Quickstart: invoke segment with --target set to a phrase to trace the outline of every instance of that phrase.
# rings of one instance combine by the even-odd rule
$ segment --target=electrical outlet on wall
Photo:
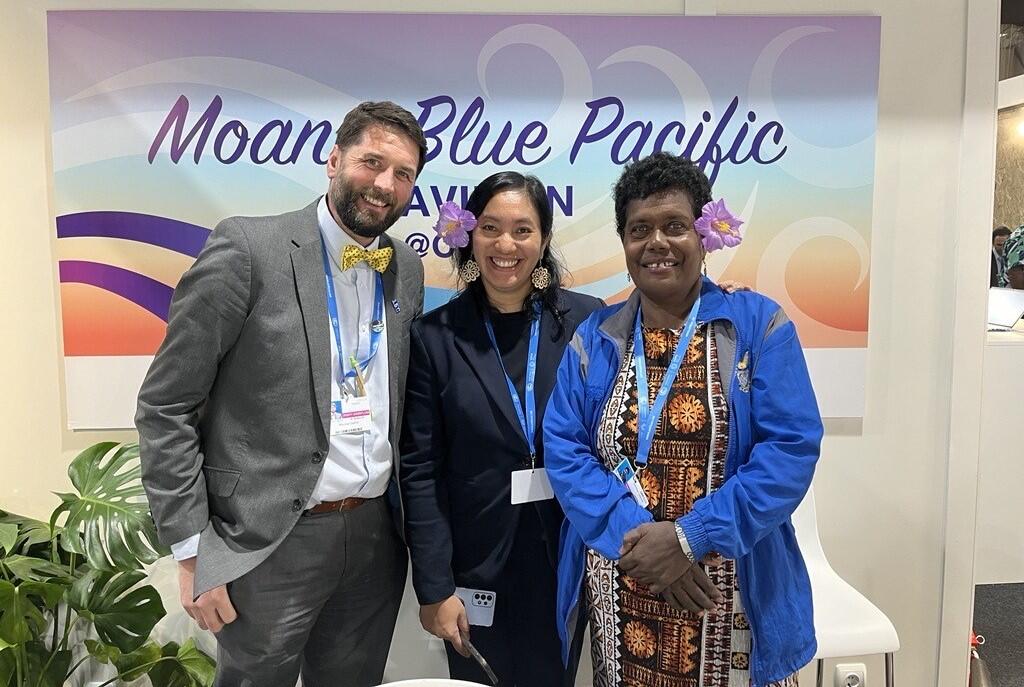
[[[863,663],[839,663],[836,668],[836,677],[834,683],[837,687],[866,687],[867,683],[867,669]]]
[[[852,664],[839,664],[835,666],[834,679],[834,687],[866,687],[866,666],[862,663],[856,663]]]

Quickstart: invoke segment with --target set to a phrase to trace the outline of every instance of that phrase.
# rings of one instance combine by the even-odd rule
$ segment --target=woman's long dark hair
[[[528,296],[524,305],[526,312],[533,313],[537,304],[551,312],[559,327],[555,336],[561,336],[564,311],[560,310],[558,292],[567,270],[552,249],[553,214],[544,185],[535,176],[506,171],[491,175],[479,183],[467,200],[465,209],[479,217],[494,196],[506,191],[522,191],[528,196],[539,218],[542,240],[546,244],[538,265],[546,267],[550,275],[550,283],[548,288],[541,290],[534,288]],[[452,255],[457,277],[461,283],[460,268],[472,257],[472,241],[466,246],[455,250]],[[478,302],[485,307],[489,307],[481,279],[462,285],[477,297]]]

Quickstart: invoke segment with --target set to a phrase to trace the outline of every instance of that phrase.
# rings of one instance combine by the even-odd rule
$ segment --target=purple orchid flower
[[[473,213],[460,207],[457,203],[449,201],[442,204],[439,210],[439,218],[433,229],[449,247],[465,247],[469,242],[469,233],[476,227],[477,221]]]
[[[695,230],[701,235],[704,248],[710,252],[726,247],[734,247],[740,244],[743,238],[738,228],[744,223],[726,208],[724,198],[717,201],[711,201],[703,206],[701,215],[694,223]]]

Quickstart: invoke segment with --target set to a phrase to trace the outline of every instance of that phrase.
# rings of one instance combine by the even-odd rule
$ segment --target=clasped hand
[[[673,521],[642,524],[626,534],[620,552],[619,566],[621,570],[649,588],[653,593],[662,595],[669,604],[678,611],[688,611],[699,614],[716,609],[724,597],[700,566],[690,562],[684,554],[678,539]],[[713,566],[721,563],[721,558],[710,557],[701,562]]]

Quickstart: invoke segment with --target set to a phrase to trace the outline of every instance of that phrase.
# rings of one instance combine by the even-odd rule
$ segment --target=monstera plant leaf
[[[55,610],[63,598],[65,587],[58,583],[54,583],[26,581],[20,584],[18,588],[24,596],[33,596],[41,600],[45,607],[50,610]]]
[[[171,642],[163,646],[161,652],[167,660],[159,662],[148,674],[153,687],[211,687],[215,672],[215,663],[213,659],[197,648],[191,638],[179,647],[176,643]]]
[[[60,493],[62,503],[54,512],[50,522],[52,528],[61,514],[68,513],[64,528],[68,536],[61,535],[61,545],[65,550],[85,556],[92,568],[99,570],[132,570],[153,562],[170,552],[159,544],[140,480],[139,445],[105,442],[90,447],[76,457],[67,471],[78,494]]]
[[[17,528],[17,536],[13,547],[7,550],[7,554],[16,553],[27,554],[31,548],[49,543],[53,536],[52,530],[48,524],[38,520],[0,511],[0,531],[7,526],[13,526]]]
[[[15,549],[15,546],[17,542],[19,529],[17,524],[0,522],[0,548],[4,555],[12,553]]]
[[[0,559],[0,567],[7,572],[9,577],[13,577],[22,580],[36,582],[63,581],[70,581],[70,571],[64,567],[43,559],[17,554]]]
[[[23,584],[17,586],[6,580],[0,580],[0,640],[8,644],[20,644],[28,642],[46,630],[46,621],[42,613],[36,605],[30,598],[30,589],[23,588]]]
[[[0,639],[0,686],[7,687],[16,673],[17,661],[14,649]]]
[[[113,664],[117,670],[119,682],[130,683],[147,674],[156,664],[162,658],[161,647],[153,641],[148,641],[136,650],[123,655],[116,646],[107,645],[95,640],[87,640],[85,642],[87,649],[91,656],[102,663]]]
[[[26,645],[27,664],[25,668],[25,684],[40,687],[62,687],[65,683],[73,652],[66,650],[51,652],[43,641],[33,641]]]
[[[117,668],[120,681],[131,682],[149,673],[157,664],[162,657],[161,647],[151,640],[138,649],[128,654],[124,654],[114,660],[115,667]]]
[[[121,657],[122,655],[118,648],[93,639],[85,639],[84,643],[89,654],[98,661],[105,664],[110,664]]]
[[[72,575],[71,569],[35,555],[25,555],[35,547],[49,556],[48,546],[38,546],[44,543],[49,543],[49,528],[45,523],[0,512],[0,570],[0,576],[10,582],[20,580],[28,582],[48,583],[53,582],[69,582]]]
[[[92,640],[85,640],[90,655],[100,662],[114,665],[117,669],[119,682],[131,682],[148,674],[153,687],[211,687],[215,672],[215,661],[196,647],[193,640],[189,639],[183,646],[171,641],[162,647],[151,640],[131,653],[121,654],[117,648]]]
[[[92,622],[101,640],[106,644],[113,645],[122,653],[127,654],[133,652],[145,643],[157,622],[166,614],[158,593],[151,585],[137,586],[146,577],[143,573],[135,571],[112,572],[99,570],[91,570],[73,583],[67,595],[67,602],[81,617]]]

